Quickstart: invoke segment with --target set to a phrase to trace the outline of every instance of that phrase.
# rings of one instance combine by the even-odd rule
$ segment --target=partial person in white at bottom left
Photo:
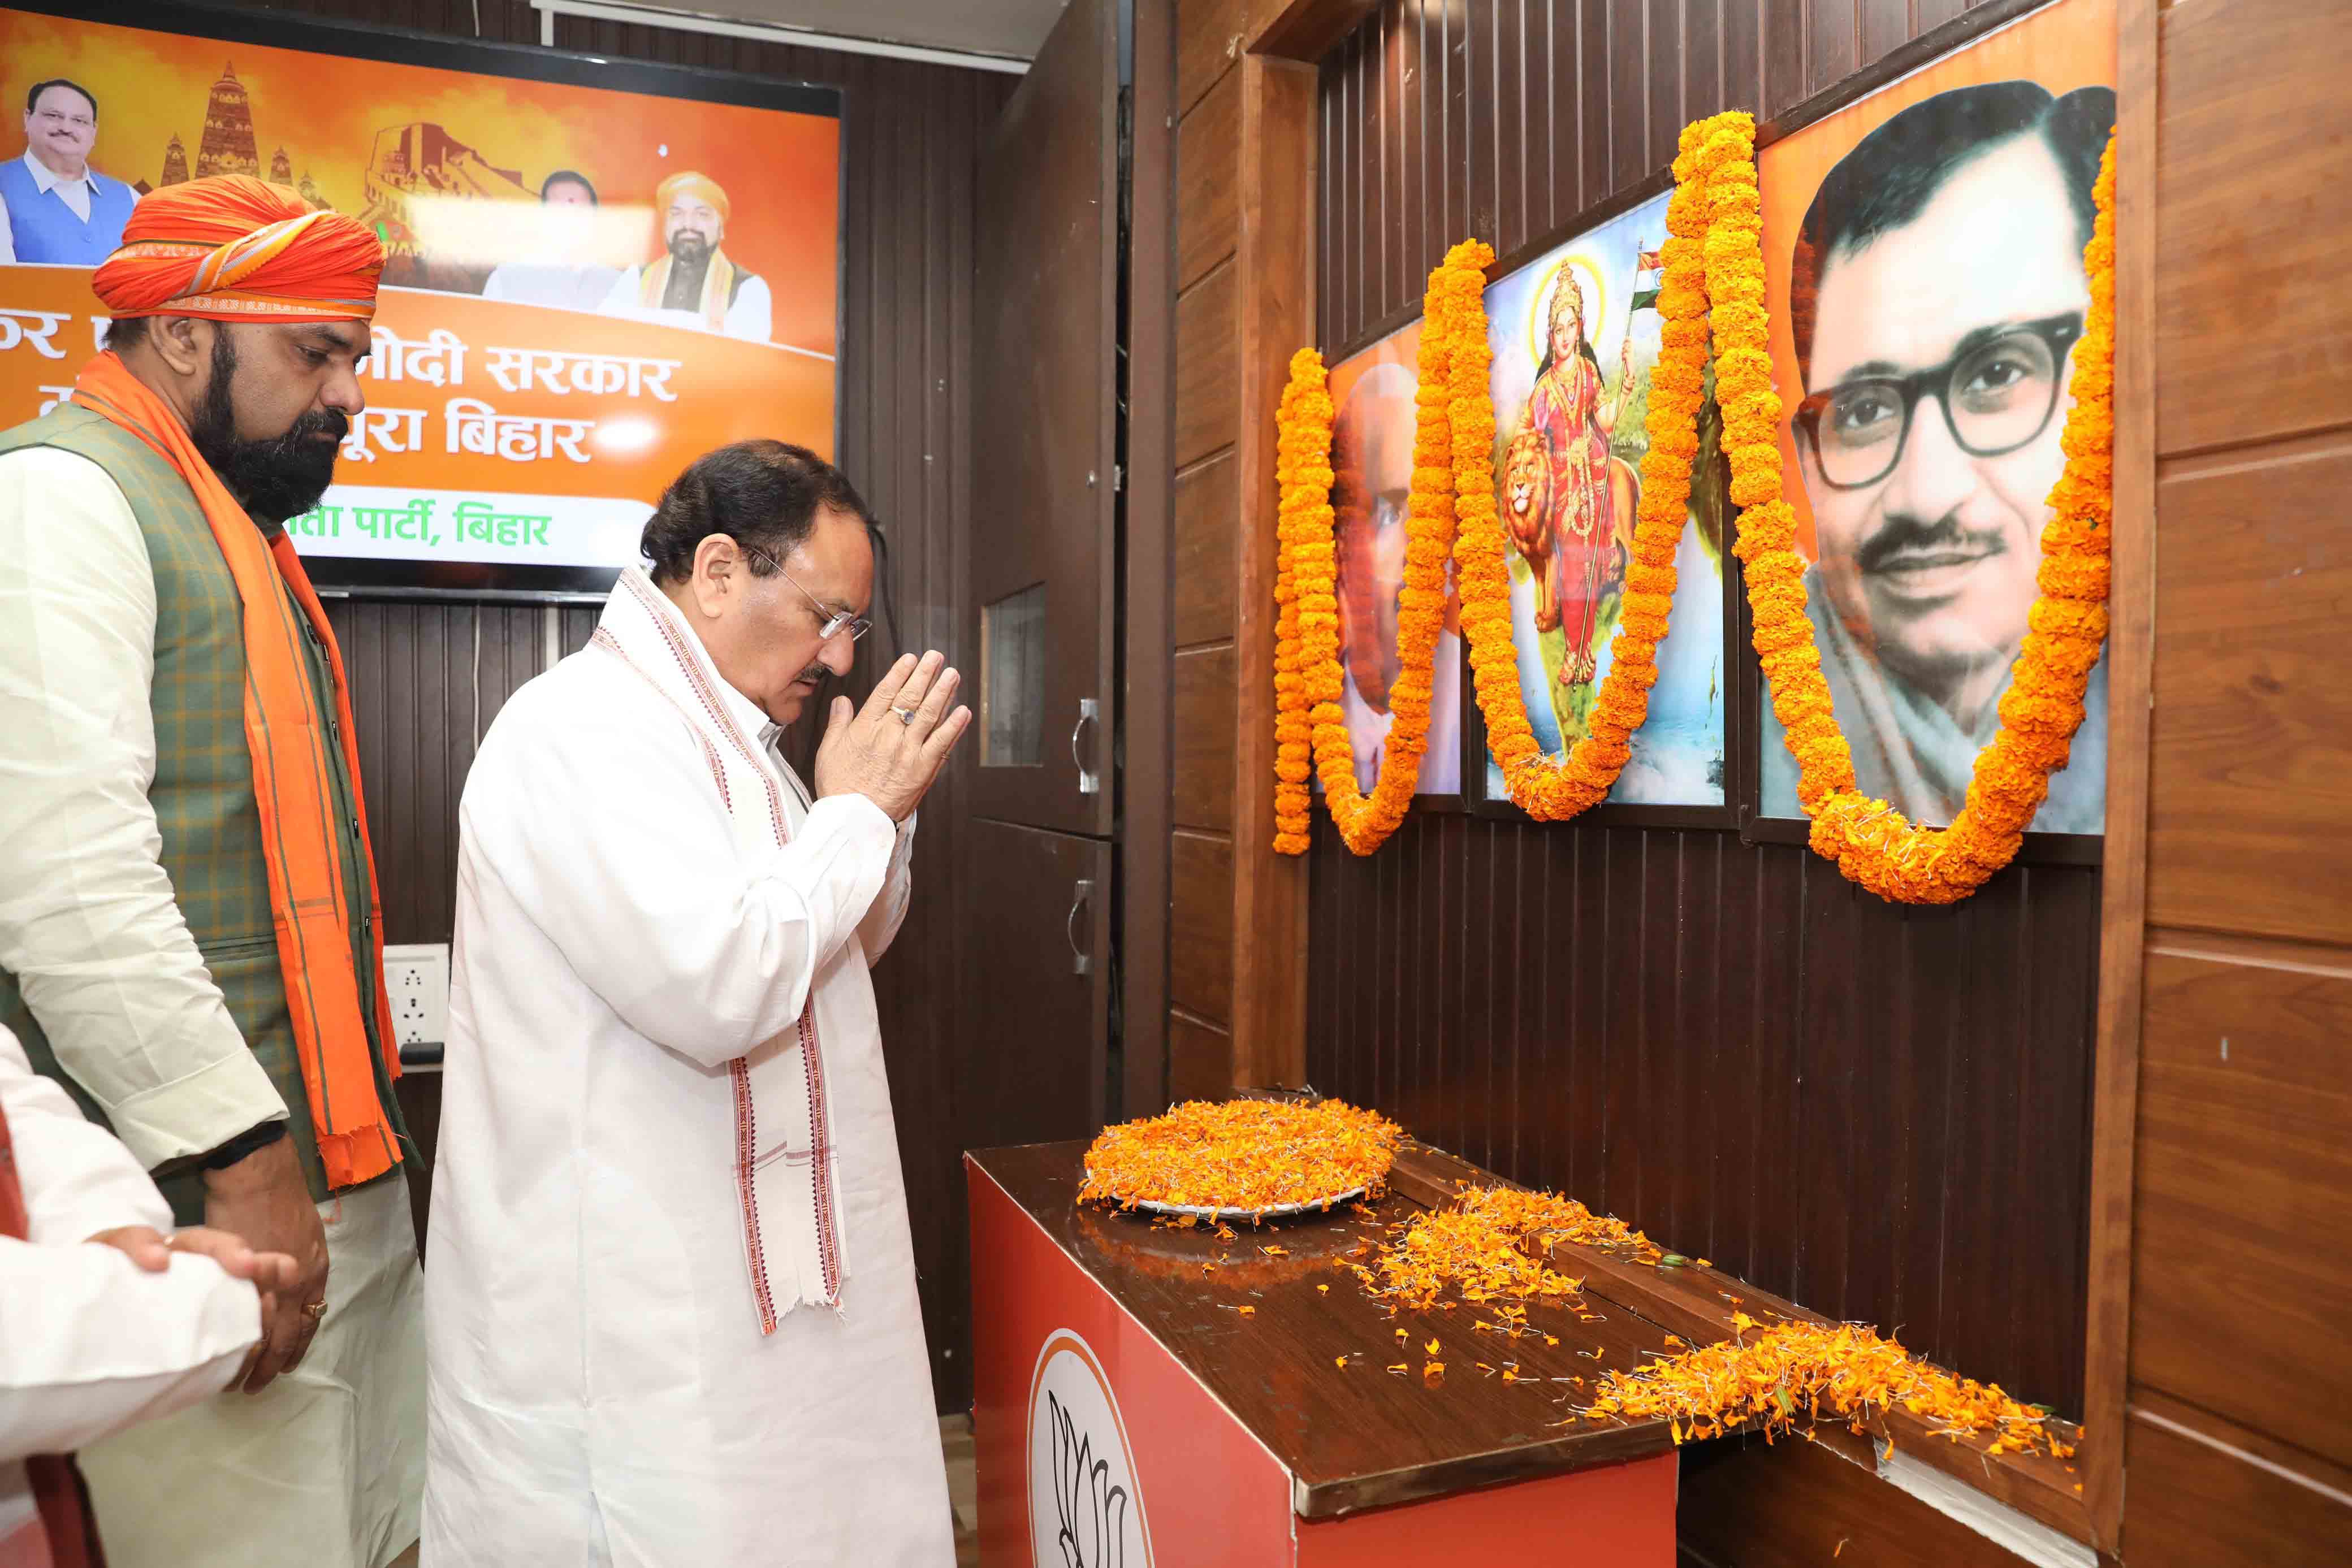
[[[169,1415],[217,1393],[246,1374],[259,1347],[265,1299],[299,1283],[295,1261],[284,1253],[257,1252],[229,1233],[200,1228],[172,1231],[169,1205],[133,1155],[108,1133],[85,1120],[64,1092],[34,1072],[16,1036],[0,1026],[0,1568],[80,1568],[103,1561],[71,1449],[138,1423]],[[181,1520],[180,1530],[202,1530],[201,1520]]]

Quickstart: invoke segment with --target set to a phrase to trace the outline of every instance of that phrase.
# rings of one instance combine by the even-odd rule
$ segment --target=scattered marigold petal
[[[1899,1344],[1859,1325],[1791,1322],[1763,1329],[1751,1337],[1692,1348],[1603,1378],[1591,1410],[1595,1416],[1685,1421],[1695,1433],[1702,1418],[1709,1424],[1706,1436],[1745,1426],[1762,1430],[1769,1440],[1828,1414],[1862,1431],[1864,1423],[1897,1406],[1930,1421],[1933,1431],[1956,1442],[1966,1437],[1989,1437],[1988,1454],[2055,1451],[2045,1409],[2021,1404],[1993,1386],[1961,1378],[1914,1357]]]

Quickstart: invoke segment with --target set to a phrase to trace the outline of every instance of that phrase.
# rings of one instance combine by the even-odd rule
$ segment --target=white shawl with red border
[[[729,1065],[735,1089],[734,1174],[741,1208],[746,1262],[761,1333],[772,1334],[782,1315],[804,1303],[840,1305],[843,1250],[823,1061],[812,993],[793,1029],[763,1042]],[[704,656],[659,601],[659,590],[634,568],[621,576],[591,644],[619,659],[653,686],[692,727],[733,825],[737,843],[747,857],[774,851],[787,841],[783,780],[763,744],[745,734],[713,685]]]

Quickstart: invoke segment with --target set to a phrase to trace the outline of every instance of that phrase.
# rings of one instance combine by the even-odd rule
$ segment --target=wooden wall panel
[[[1179,0],[1176,17],[1176,113],[1186,115],[1235,62],[1255,6],[1251,0]]]
[[[1377,1104],[1422,1134],[1523,1181],[1558,1187],[1829,1315],[1878,1322],[1935,1359],[2071,1411],[2083,1396],[2090,1090],[2101,876],[2095,868],[2015,868],[1955,909],[1902,909],[1879,903],[1801,846],[1744,844],[1730,831],[1542,826],[1416,812],[1374,857],[1350,856],[1318,813],[1311,862],[1307,1074],[1317,1088]],[[1496,6],[1389,0],[1321,64],[1324,130],[1318,324],[1327,351],[1356,342],[1416,298],[1429,269],[1474,221],[1501,253],[1528,245],[1667,162],[1683,123],[1728,107],[1776,113],[1898,47],[1959,7],[1834,0],[1517,1]]]
[[[1183,220],[1179,230],[1176,282],[1181,292],[1234,253],[1237,241],[1241,119],[1241,74],[1234,71],[1219,80],[1181,120],[1178,139],[1177,197]]]
[[[2131,1376],[2196,1406],[2352,1469],[2352,1366],[2343,1354],[2346,1258],[2352,1258],[2352,955],[2336,949],[2263,954],[2181,934],[2163,934],[2148,950],[2142,1044]]]
[[[2197,1440],[2177,1430],[2136,1418],[2128,1428],[2126,1471],[2129,1478],[2123,1543],[2128,1568],[2213,1568],[2223,1563],[2264,1568],[2337,1568],[2352,1557],[2352,1496],[2299,1482],[2260,1457]]]
[[[1209,273],[1179,299],[1176,309],[1176,392],[1174,463],[1181,469],[1234,444],[1239,414],[1234,269],[1229,261]]]
[[[2352,469],[2352,403],[2340,361],[2352,319],[2340,292],[2307,287],[2312,268],[2352,236],[2352,206],[2316,122],[2340,119],[2345,86],[2310,47],[2317,27],[2341,33],[2352,5],[2252,0],[2226,7],[2165,5],[2158,20],[2153,308],[2157,548],[2145,926],[2109,930],[2109,941],[2143,940],[2128,1357],[2128,1447],[2119,1484],[2123,1552],[2131,1564],[2352,1562],[2352,1433],[2337,1303],[2352,1298],[2352,1172],[2344,1155],[2352,1128],[2352,862],[2342,846],[2352,740],[2341,497]],[[2225,377],[2243,392],[2226,399],[2195,395],[2199,378]]]
[[[1351,856],[1318,812],[1312,852],[1307,1067],[1316,1088],[1397,1114],[1412,1131],[1523,1182],[1562,1189],[1681,1249],[1833,1317],[1877,1322],[1933,1359],[2065,1409],[2081,1392],[2083,1273],[2098,872],[2081,868],[2011,868],[1969,903],[1943,910],[1884,905],[1801,846],[1746,846],[1722,831],[1524,826],[1416,811],[1374,857]]]
[[[1236,622],[1233,591],[1236,566],[1235,480],[1231,454],[1223,455],[1182,473],[1174,485],[1171,633],[1175,646],[1189,647],[1233,638]]]
[[[907,646],[941,648],[969,670],[974,662],[955,644],[964,535],[970,514],[966,358],[972,316],[972,198],[976,153],[1017,77],[569,16],[558,18],[557,47],[606,56],[840,85],[845,89],[840,462],[889,529],[887,601]],[[351,658],[362,758],[392,941],[447,941],[453,916],[457,804],[476,737],[508,693],[544,664],[547,612],[538,609],[357,601],[331,609]],[[926,801],[917,860],[918,890],[908,925],[877,971],[877,989],[937,1389],[943,1409],[969,1406],[966,1283],[955,1090],[953,864],[956,783],[950,777]],[[541,16],[523,0],[307,0],[303,9],[331,17],[536,47]],[[856,693],[900,651],[887,625],[861,643]],[[567,654],[586,643],[594,612],[569,607],[558,612],[558,647]],[[803,761],[814,746],[814,724],[787,743]]]
[[[1234,960],[1232,935],[1233,849],[1230,840],[1179,831],[1171,839],[1171,879],[1170,994],[1173,1005],[1197,1019],[1227,1024],[1232,1010]]]
[[[1172,820],[1178,828],[1232,832],[1234,809],[1235,655],[1231,643],[1219,646],[1179,653],[1174,659],[1173,723],[1175,734]]]
[[[2352,604],[2352,553],[2342,546],[2344,497],[2352,486],[2352,433],[2339,431],[2281,447],[2242,449],[2168,462],[2158,491],[2164,537],[2181,545],[2158,551],[2156,684],[2162,699],[2153,716],[2147,914],[2151,925],[2244,932],[2352,944],[2352,638],[2347,638],[2346,607]]]
[[[2352,17],[2347,0],[2238,0],[2228,5],[2168,6],[2162,36],[2162,119],[2158,203],[2165,257],[2158,286],[2158,442],[2169,455],[2352,423],[2352,377],[2345,373],[2344,347],[2352,338],[2352,299],[2342,289],[2312,287],[2352,228],[2352,193],[2345,185],[2341,145],[2285,105],[2340,106],[2343,89],[2336,49],[2310,47],[2324,33],[2340,38]]]
[[[2025,1560],[1877,1478],[1872,1469],[1820,1442],[1738,1439],[1684,1450],[1675,1530],[1684,1563],[1708,1568],[2023,1568]]]
[[[450,940],[454,909],[457,800],[480,736],[515,688],[540,672],[545,660],[545,612],[535,607],[334,600],[327,607],[352,683],[362,779],[378,865],[388,942],[438,943]]]
[[[1171,1013],[1169,1034],[1170,1063],[1169,1098],[1171,1103],[1192,1099],[1221,1099],[1226,1097],[1234,1083],[1233,1041],[1228,1030],[1180,1011]]]

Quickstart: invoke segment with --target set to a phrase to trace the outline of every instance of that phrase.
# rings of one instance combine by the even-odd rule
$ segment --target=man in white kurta
[[[293,1260],[282,1254],[257,1254],[226,1233],[195,1228],[173,1233],[170,1207],[134,1155],[105,1130],[85,1120],[63,1090],[35,1073],[14,1033],[0,1026],[0,1564],[43,1563],[56,1542],[46,1540],[26,1461],[36,1455],[65,1453],[140,1422],[167,1416],[219,1393],[244,1372],[261,1336],[262,1288],[291,1288],[297,1280]],[[182,1518],[177,1526],[189,1534],[211,1528],[204,1518]]]
[[[948,1563],[951,1526],[870,967],[894,937],[908,905],[914,804],[967,721],[936,655],[901,660],[855,717],[840,698],[815,767],[815,799],[776,750],[778,735],[826,669],[844,674],[872,584],[863,505],[828,464],[779,443],[746,443],[704,458],[675,486],[646,531],[656,576],[625,573],[592,644],[518,691],[486,736],[463,796],[456,958],[427,1279],[429,1441],[423,1562],[427,1568]],[[806,1060],[792,1100],[747,1112],[765,1073]]]

